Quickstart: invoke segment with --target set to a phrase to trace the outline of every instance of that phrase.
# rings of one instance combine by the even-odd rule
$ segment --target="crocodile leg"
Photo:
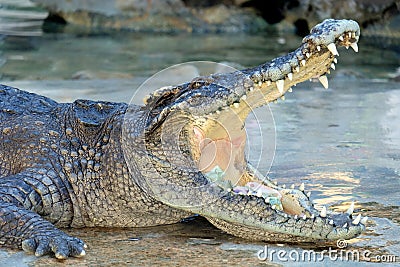
[[[67,216],[63,218],[57,218],[51,217],[54,213],[52,209],[59,209],[69,205],[67,200],[63,202],[63,198],[60,194],[61,188],[54,183],[50,177],[45,175],[27,171],[21,173],[0,178],[0,243],[8,247],[21,248],[38,256],[50,253],[54,253],[58,259],[64,259],[70,256],[79,257],[85,255],[85,248],[86,246],[82,240],[68,235],[55,227],[52,223],[57,223],[61,225],[65,225],[65,219],[72,215],[63,213]],[[48,218],[51,222],[43,218]]]

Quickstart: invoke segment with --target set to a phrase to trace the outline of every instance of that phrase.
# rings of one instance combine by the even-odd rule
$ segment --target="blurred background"
[[[312,26],[327,18],[347,18],[357,20],[363,29],[360,43],[362,56],[347,58],[340,58],[342,71],[346,70],[346,75],[350,75],[399,80],[400,44],[400,22],[399,1],[387,0],[376,1],[366,0],[309,1],[305,0],[273,1],[251,0],[210,0],[206,1],[184,0],[127,0],[123,1],[109,0],[68,0],[64,1],[46,0],[0,0],[0,81],[31,80],[99,79],[146,77],[170,65],[193,60],[206,60],[229,63],[246,67],[258,64],[296,48]],[[351,64],[353,71],[347,72],[347,64]]]
[[[338,66],[329,76],[330,89],[326,91],[318,82],[306,82],[298,85],[283,103],[269,105],[277,126],[266,123],[261,128],[276,132],[276,150],[272,167],[262,159],[255,162],[259,170],[282,184],[305,183],[319,209],[324,204],[337,211],[345,211],[352,200],[356,201],[356,212],[370,217],[366,233],[351,242],[351,248],[386,255],[399,254],[400,247],[400,108],[400,2],[396,0],[287,0],[205,0],[0,0],[0,83],[13,86],[50,97],[61,102],[72,101],[78,98],[128,102],[144,80],[166,67],[188,61],[209,61],[225,63],[236,68],[244,68],[260,64],[296,49],[312,26],[327,18],[344,18],[356,20],[362,26],[358,53],[341,48]],[[258,265],[256,254],[264,245],[226,235],[199,219],[179,225],[128,230],[68,230],[72,234],[82,237],[91,246],[85,259],[68,263],[76,266],[126,264],[153,266],[157,263],[163,266],[181,261],[183,266],[200,264]],[[50,266],[55,262],[49,258],[36,259],[18,251],[0,250],[0,266]],[[164,85],[174,84],[174,75],[190,79],[202,73],[194,64],[192,68],[184,67],[165,79]],[[246,127],[253,143],[251,147],[263,147],[262,139],[256,136],[261,121],[249,120]],[[320,244],[286,244],[283,249],[326,249]],[[341,265],[355,266],[353,261]],[[278,248],[276,244],[271,244],[271,249]]]

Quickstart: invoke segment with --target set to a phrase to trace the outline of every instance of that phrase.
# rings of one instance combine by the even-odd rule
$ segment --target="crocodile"
[[[357,52],[360,33],[357,21],[328,19],[315,26],[295,51],[253,68],[198,77],[181,85],[163,87],[146,96],[142,105],[85,100],[77,100],[72,103],[59,103],[46,97],[3,85],[0,89],[0,242],[2,247],[19,248],[39,256],[52,253],[58,259],[84,256],[87,246],[81,239],[69,235],[59,229],[71,227],[141,227],[175,223],[195,215],[203,216],[217,227],[230,234],[251,240],[301,242],[322,242],[356,237],[364,231],[367,218],[353,214],[354,204],[344,213],[315,208],[302,183],[298,188],[281,186],[263,175],[247,162],[244,151],[246,140],[244,122],[251,110],[283,97],[297,83],[317,77],[324,87],[328,87],[327,75],[337,62],[338,46],[351,47]]]

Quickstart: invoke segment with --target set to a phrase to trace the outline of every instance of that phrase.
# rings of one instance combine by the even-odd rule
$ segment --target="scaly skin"
[[[146,98],[144,107],[115,103],[78,100],[69,104],[60,104],[48,98],[5,86],[0,86],[0,242],[6,247],[19,247],[38,256],[50,253],[61,259],[71,256],[79,257],[85,254],[83,241],[67,235],[55,227],[137,227],[173,223],[197,213],[209,219],[213,224],[229,233],[249,239],[291,241],[350,239],[360,234],[364,229],[366,219],[352,218],[351,212],[340,214],[316,211],[301,185],[300,190],[282,188],[275,185],[246,162],[243,151],[245,140],[243,129],[244,120],[252,109],[283,96],[291,85],[326,74],[334,60],[337,49],[332,44],[356,47],[360,30],[356,22],[344,20],[327,20],[315,27],[296,51],[254,68],[236,72],[196,78],[192,82],[173,87],[161,88]],[[283,210],[272,207],[261,195],[237,193],[231,184],[246,185],[248,181],[263,184],[267,190],[282,194]],[[224,172],[220,181],[212,182],[209,175],[211,167],[222,167]],[[209,162],[211,150],[215,152],[215,160]],[[234,156],[228,163],[226,152]],[[325,84],[325,78],[319,78]]]

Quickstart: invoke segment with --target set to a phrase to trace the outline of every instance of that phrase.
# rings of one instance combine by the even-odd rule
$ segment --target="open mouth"
[[[353,218],[354,202],[348,209],[346,213],[338,215],[330,212],[324,206],[320,211],[315,208],[310,198],[311,192],[306,193],[304,184],[287,188],[283,185],[279,186],[260,174],[247,163],[244,155],[246,139],[244,127],[244,121],[252,109],[284,97],[287,92],[291,92],[293,86],[302,81],[315,78],[319,79],[324,88],[328,88],[328,80],[326,75],[336,68],[338,53],[337,46],[351,47],[357,53],[358,47],[359,32],[358,27],[346,29],[329,29],[334,33],[327,39],[319,38],[318,33],[326,28],[317,25],[308,36],[303,39],[303,45],[295,51],[287,55],[273,60],[255,69],[243,70],[243,74],[250,73],[251,85],[243,92],[238,94],[237,98],[221,108],[206,115],[207,119],[212,122],[193,128],[195,142],[198,146],[194,155],[199,168],[210,182],[214,183],[226,190],[228,194],[260,198],[265,202],[267,206],[284,218],[296,220],[314,220],[318,218],[331,226],[346,229],[353,225],[365,224],[368,218],[360,215]]]
[[[160,164],[166,168],[182,165],[181,161],[186,163],[185,168],[192,170],[187,179],[180,174],[178,182],[179,190],[168,189],[169,181],[159,182],[160,186],[156,193],[168,191],[168,194],[162,194],[162,201],[174,206],[202,215],[219,228],[236,236],[257,240],[286,240],[297,241],[349,239],[359,235],[365,228],[367,217],[353,216],[354,205],[350,206],[346,213],[337,213],[329,211],[324,207],[320,210],[316,209],[310,199],[310,192],[306,192],[303,184],[286,188],[275,183],[261,174],[247,162],[245,155],[246,135],[244,125],[246,119],[252,110],[284,97],[298,83],[311,79],[318,79],[324,87],[328,87],[327,73],[336,68],[338,53],[337,47],[342,46],[358,51],[359,27],[355,21],[347,20],[326,20],[313,28],[310,34],[304,38],[299,48],[292,52],[256,67],[238,71],[195,78],[190,83],[162,88],[145,98],[145,104],[151,107],[151,117],[145,131],[151,136],[159,134],[166,137],[165,144],[174,143],[165,150],[156,151],[161,160],[155,160],[155,164]],[[182,152],[178,153],[171,147],[179,146]],[[154,150],[158,145],[148,145]],[[171,192],[180,191],[172,197]],[[189,191],[184,194],[182,187]],[[149,177],[151,184],[155,180]],[[161,176],[160,181],[166,180]]]
[[[235,132],[235,136],[228,136],[213,139],[205,136],[201,129],[194,127],[195,136],[198,138],[199,150],[199,156],[197,162],[199,170],[208,178],[210,182],[214,183],[230,193],[240,195],[255,196],[262,199],[273,209],[284,213],[285,214],[302,218],[311,217],[318,215],[326,216],[326,209],[319,212],[315,210],[310,200],[311,192],[306,193],[304,184],[301,184],[297,190],[294,185],[289,188],[272,183],[270,180],[257,173],[257,171],[247,164],[244,152],[245,150],[246,136],[243,128]],[[226,131],[231,127],[227,126],[223,129]],[[233,121],[232,119],[228,124]]]

